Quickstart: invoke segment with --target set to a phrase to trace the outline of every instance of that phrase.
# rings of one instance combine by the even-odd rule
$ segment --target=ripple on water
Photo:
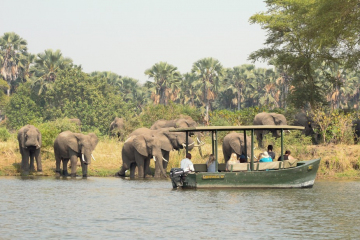
[[[339,182],[325,181],[317,181],[312,189],[294,189],[192,190],[172,190],[170,181],[139,180],[133,181],[115,178],[59,179],[42,177],[30,179],[24,179],[13,177],[0,177],[0,235],[2,239],[37,238],[74,239],[82,238],[95,239],[103,238],[110,239],[126,238],[147,239],[151,238],[164,239],[172,238],[179,239],[222,239],[226,238],[257,239],[355,239],[360,237],[360,211],[357,207],[360,194],[360,181]]]

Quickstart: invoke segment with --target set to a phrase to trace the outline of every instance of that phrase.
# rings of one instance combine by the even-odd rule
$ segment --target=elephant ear
[[[42,145],[42,137],[41,132],[37,129],[36,128],[38,135],[38,139],[37,139],[40,146],[39,145],[39,149]]]
[[[232,138],[229,142],[229,143],[231,147],[235,152],[236,154],[241,155],[241,151],[242,151],[240,143],[240,140],[237,136],[236,138]]]
[[[173,150],[173,146],[169,139],[163,134],[158,134],[154,136],[159,140],[161,145],[161,149],[169,152],[169,151]]]
[[[28,129],[29,128],[23,128],[22,132],[21,130],[21,135],[20,139],[21,147],[24,148],[25,148],[25,135]]]
[[[93,151],[96,147],[98,143],[98,138],[95,133],[89,133],[88,136],[90,140],[89,139],[91,146],[91,151]]]
[[[144,136],[140,135],[136,137],[133,140],[133,145],[138,152],[142,155],[144,156],[148,156],[149,154],[147,150],[147,143]]]
[[[176,125],[175,123],[176,128],[185,128],[189,127],[188,122],[184,119],[178,119],[180,120],[176,121]]]
[[[75,134],[74,135],[74,132],[72,136],[71,134],[67,140],[67,143],[68,145],[73,151],[78,153],[81,152],[81,141],[82,137],[81,135],[83,134],[77,134],[79,133]]]

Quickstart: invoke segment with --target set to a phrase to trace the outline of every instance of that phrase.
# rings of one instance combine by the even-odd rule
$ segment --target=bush
[[[11,136],[7,129],[5,128],[0,128],[0,140],[3,141],[7,141],[10,137]]]

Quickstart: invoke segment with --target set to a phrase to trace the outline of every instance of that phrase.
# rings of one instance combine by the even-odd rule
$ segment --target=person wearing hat
[[[181,162],[181,168],[185,171],[183,172],[195,171],[193,163],[191,161],[191,157],[192,157],[190,153],[186,153],[186,158],[184,158]]]
[[[266,150],[265,152],[261,153],[259,157],[260,161],[259,159],[259,162],[271,162],[273,161],[271,157],[270,156]]]

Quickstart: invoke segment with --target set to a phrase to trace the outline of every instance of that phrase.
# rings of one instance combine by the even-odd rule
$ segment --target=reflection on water
[[[317,181],[312,189],[289,189],[197,190],[172,190],[170,181],[140,180],[127,180],[116,178],[60,179],[41,177],[24,179],[13,177],[0,177],[0,239],[23,239],[27,238],[38,239],[117,239],[122,238],[155,239],[222,239],[226,238],[261,239],[360,239],[360,211],[358,206],[360,197],[360,181],[339,182],[325,181]]]

